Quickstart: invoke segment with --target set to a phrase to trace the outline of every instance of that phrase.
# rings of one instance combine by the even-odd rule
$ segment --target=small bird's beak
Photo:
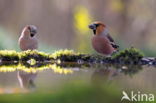
[[[31,29],[30,32],[32,34],[36,34],[37,32],[37,30],[33,29]]]
[[[96,30],[96,25],[94,24],[90,24],[88,27],[91,29]]]
[[[34,36],[37,32],[37,30],[36,29],[32,29],[31,27],[30,32],[30,36],[33,37],[34,37]]]
[[[96,33],[96,25],[94,24],[90,24],[88,27],[93,30],[94,36]]]

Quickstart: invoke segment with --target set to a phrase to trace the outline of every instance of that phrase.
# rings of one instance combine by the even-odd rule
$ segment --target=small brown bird
[[[105,55],[108,56],[117,51],[119,47],[120,46],[116,45],[112,37],[110,36],[107,28],[106,25],[100,22],[95,22],[91,24],[90,23],[89,28],[93,30],[94,36],[92,38],[92,45],[93,47],[97,52]]]
[[[36,35],[37,31],[37,27],[33,25],[28,25],[25,27],[24,28],[22,32],[18,42],[21,50],[23,51],[27,50],[31,50],[38,49],[38,43]]]

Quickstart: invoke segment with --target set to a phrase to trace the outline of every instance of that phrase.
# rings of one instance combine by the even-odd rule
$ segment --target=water
[[[97,98],[100,98],[101,102],[102,103],[107,99],[112,103],[113,103],[110,98],[115,98],[119,101],[121,100],[122,92],[123,91],[134,91],[137,93],[138,91],[142,91],[142,93],[151,93],[155,94],[156,87],[156,83],[155,79],[156,75],[156,68],[151,66],[145,66],[130,65],[128,66],[124,65],[120,65],[98,64],[85,64],[67,63],[59,64],[43,63],[35,65],[31,65],[26,63],[18,64],[18,63],[7,65],[10,63],[4,64],[6,65],[1,64],[0,69],[0,92],[1,96],[5,96],[0,98],[0,102],[3,101],[8,101],[8,99],[3,99],[9,97],[3,94],[24,94],[35,93],[35,95],[42,93],[47,93],[45,94],[51,93],[54,95],[56,94],[58,90],[64,92],[65,90],[65,95],[69,94],[66,90],[66,89],[70,91],[72,96],[75,92],[71,92],[78,88],[79,90],[77,91],[82,91],[81,88],[86,88],[83,90],[85,90],[94,86],[95,91],[94,90],[93,94],[88,94],[96,98],[92,99],[96,101],[98,100]],[[104,84],[105,90],[101,93],[98,92],[102,90],[100,89]],[[101,99],[104,95],[108,95],[108,93],[110,97],[106,97],[106,99]],[[84,91],[79,93],[77,93],[81,95],[83,94],[88,95]],[[117,94],[118,95],[114,96],[116,93],[111,89],[113,89],[117,90]],[[14,96],[11,100],[9,101],[14,101]],[[96,97],[96,95],[99,95],[99,97]],[[90,101],[85,102],[89,103]],[[82,85],[86,85],[83,87]],[[116,101],[115,99],[112,100]],[[75,98],[74,95],[73,98]],[[77,85],[76,87],[74,86]],[[86,99],[89,100],[91,99]],[[31,102],[33,101],[28,101]]]
[[[156,83],[155,79],[156,69],[155,67],[145,66],[117,66],[101,64],[94,64],[81,65],[73,63],[73,64],[68,63],[66,64],[42,64],[42,66],[38,68],[34,66],[25,66],[21,65],[16,67],[15,65],[10,66],[6,65],[5,66],[1,66],[0,71],[0,81],[1,93],[10,93],[23,92],[22,89],[23,89],[28,92],[40,90],[42,88],[43,91],[49,88],[55,89],[61,87],[69,82],[84,81],[82,82],[90,83],[90,85],[96,84],[97,82],[101,84],[106,83],[116,84],[120,86],[121,88],[126,90],[129,89],[137,89],[152,90],[156,90]],[[13,91],[16,90],[18,91]]]

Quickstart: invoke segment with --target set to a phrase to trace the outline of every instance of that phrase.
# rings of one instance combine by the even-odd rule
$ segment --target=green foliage
[[[49,55],[43,52],[40,52],[36,50],[26,50],[28,51],[24,51],[20,53],[19,54],[21,61],[27,61],[31,59],[35,59],[37,61],[42,61],[49,60],[50,59]]]
[[[106,59],[106,57],[101,55],[88,54],[76,53],[72,50],[66,50],[68,49],[64,50],[61,50],[57,51],[54,53],[50,55],[50,57],[55,59],[58,60],[59,60],[63,62],[76,62],[81,61],[86,62],[99,61],[105,59]]]
[[[126,49],[117,53],[112,56],[112,59],[119,60],[119,62],[130,64],[132,63],[133,64],[137,64],[141,59],[142,57],[143,59],[144,54],[140,51],[137,49],[133,47]]]
[[[0,59],[3,61],[18,61],[19,59],[18,53],[16,51],[10,50],[11,51],[5,50],[1,50],[0,53]]]
[[[52,58],[56,60],[60,60],[61,62],[65,62],[63,61],[68,62],[77,62],[78,58],[79,60],[79,56],[80,54],[79,53],[75,53],[73,50],[69,50],[65,49],[66,50],[61,50],[57,51],[50,55],[50,58]]]
[[[66,50],[61,50],[57,51],[50,55],[52,56],[49,57],[56,59],[62,56],[66,56],[64,55],[68,56],[72,55],[76,55],[76,52],[75,54],[73,50],[69,50],[65,49]]]

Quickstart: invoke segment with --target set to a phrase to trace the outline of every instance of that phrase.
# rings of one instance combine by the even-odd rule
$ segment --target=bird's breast
[[[114,49],[111,45],[109,40],[104,36],[98,36],[96,35],[92,37],[92,45],[95,50],[99,53],[101,53],[105,55],[109,55],[113,53],[114,51]]]
[[[26,38],[19,38],[19,43],[20,49],[24,51],[25,50],[33,50],[38,48],[38,42],[36,38],[30,38],[32,39]]]

